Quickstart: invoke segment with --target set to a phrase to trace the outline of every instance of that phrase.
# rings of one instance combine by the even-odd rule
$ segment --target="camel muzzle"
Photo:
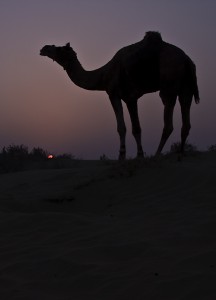
[[[43,51],[43,49],[40,50],[40,55],[42,56],[46,56],[45,55]]]

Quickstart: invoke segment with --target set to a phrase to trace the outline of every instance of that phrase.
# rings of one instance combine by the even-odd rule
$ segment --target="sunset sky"
[[[195,144],[199,149],[204,150],[209,146],[216,143],[216,101],[215,97],[216,83],[216,1],[208,0],[105,0],[0,0],[0,36],[1,40],[0,55],[1,66],[0,71],[0,148],[12,144],[25,144],[30,149],[36,145],[55,153],[71,153],[77,157],[85,159],[98,159],[103,153],[112,158],[117,158],[119,143],[116,127],[116,120],[107,96],[105,92],[87,91],[79,88],[70,81],[65,72],[59,65],[47,58],[39,55],[40,49],[47,44],[63,45],[69,41],[84,68],[88,70],[100,67],[110,60],[117,50],[124,46],[134,43],[142,39],[146,31],[153,30],[161,32],[163,39],[183,49],[192,59],[196,63],[201,102],[198,106],[193,102],[191,114],[192,129],[190,133],[189,142]],[[153,154],[158,145],[163,125],[163,106],[159,97],[158,93],[144,95],[139,101],[139,112],[142,129],[143,145],[144,151],[148,154]],[[178,103],[175,108],[174,123],[174,131],[164,150],[168,150],[171,143],[178,141],[180,137],[181,119]],[[125,116],[127,127],[127,140],[128,156],[135,156],[136,148],[131,132],[131,127],[126,109]]]

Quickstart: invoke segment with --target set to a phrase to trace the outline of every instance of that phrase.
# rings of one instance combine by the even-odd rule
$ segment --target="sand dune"
[[[163,159],[158,162],[147,161],[142,163],[130,161],[120,165],[116,162],[80,161],[73,168],[54,170],[37,170],[0,175],[0,300],[72,299],[108,299],[134,299],[211,300],[216,299],[216,181],[216,153],[207,153],[185,158],[180,164],[175,158]]]

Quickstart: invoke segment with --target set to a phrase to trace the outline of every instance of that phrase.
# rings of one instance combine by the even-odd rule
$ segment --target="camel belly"
[[[122,99],[127,101],[127,99],[132,99],[130,98],[136,99],[140,98],[143,94],[155,92],[159,90],[159,72],[150,72],[148,76],[143,72],[139,72],[139,74],[127,73],[126,71],[124,75],[120,77],[120,84],[119,88],[121,96]]]

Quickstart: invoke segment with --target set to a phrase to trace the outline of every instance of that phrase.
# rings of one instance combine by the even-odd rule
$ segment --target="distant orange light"
[[[48,159],[53,159],[55,157],[51,154],[49,154],[48,157]]]

